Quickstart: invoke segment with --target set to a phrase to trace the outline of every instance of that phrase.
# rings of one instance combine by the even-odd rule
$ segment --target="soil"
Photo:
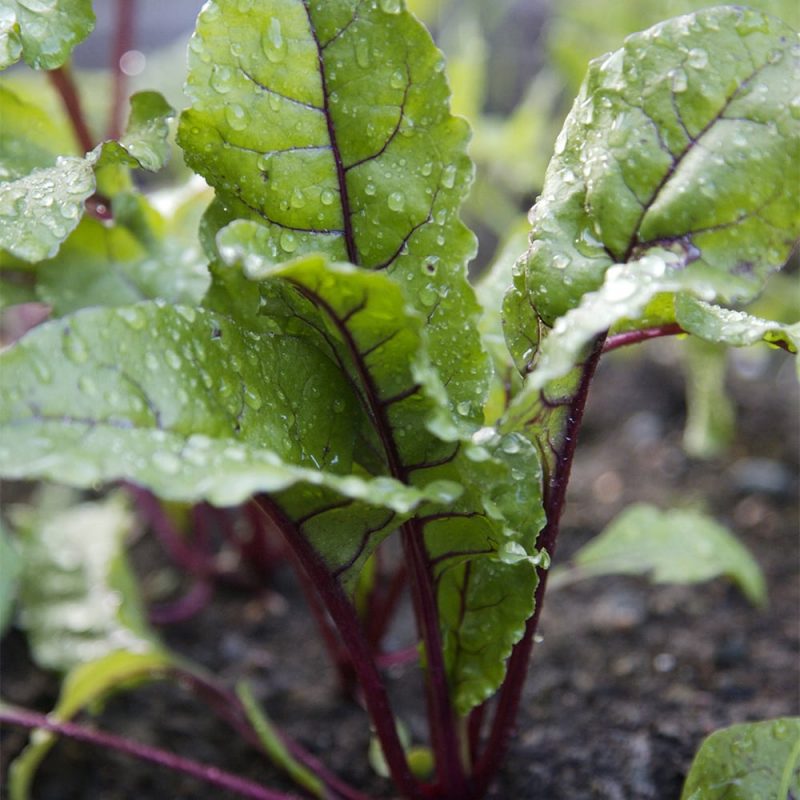
[[[547,597],[517,731],[510,754],[489,796],[494,800],[676,800],[695,750],[706,733],[731,723],[800,713],[800,589],[798,541],[798,402],[790,358],[736,359],[730,381],[740,417],[736,437],[725,456],[708,462],[689,459],[682,453],[683,385],[672,342],[653,342],[635,356],[622,352],[605,360],[596,379],[580,443],[556,563],[563,562],[625,506],[639,500],[665,506],[701,502],[745,542],[764,569],[769,587],[769,608],[755,610],[729,582],[720,580],[698,586],[654,586],[639,578],[595,579],[560,589]],[[218,591],[211,605],[191,621],[162,629],[171,648],[212,670],[229,685],[245,677],[274,719],[348,781],[375,797],[392,797],[391,789],[371,772],[367,762],[368,728],[365,715],[354,703],[343,701],[290,572],[280,570],[269,587],[256,596],[229,589]],[[99,726],[224,768],[288,792],[293,787],[185,691],[170,684],[152,684],[111,699],[97,721]],[[36,781],[34,800],[141,800],[234,798],[189,779],[85,745],[62,740],[45,762]],[[3,697],[43,711],[53,706],[57,681],[30,664],[21,634],[13,630],[2,645]],[[424,738],[418,669],[397,668],[392,685],[397,706],[415,738]],[[150,539],[143,539],[133,552],[147,593],[165,568]],[[23,732],[7,729],[2,740],[4,764],[25,743]],[[397,646],[409,642],[409,617],[390,635]]]

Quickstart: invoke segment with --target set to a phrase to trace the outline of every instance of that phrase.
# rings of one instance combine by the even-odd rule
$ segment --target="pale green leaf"
[[[5,526],[0,520],[0,637],[4,634],[10,621],[16,595],[18,579],[23,566],[18,548],[9,535]]]
[[[742,311],[728,309],[689,297],[678,297],[676,301],[676,319],[684,330],[706,341],[737,347],[745,347],[762,341],[785,349],[796,354],[800,348],[800,322],[788,325],[756,317]]]
[[[280,735],[256,700],[249,683],[241,682],[236,686],[236,693],[251,725],[256,733],[264,750],[275,765],[281,769],[300,787],[304,788],[316,797],[324,799],[327,794],[325,784],[309,769],[292,756]]]
[[[408,299],[426,317],[431,361],[440,372],[453,406],[461,405],[479,425],[488,368],[474,324],[479,309],[466,279],[465,262],[474,252],[474,238],[458,219],[458,207],[467,190],[472,169],[465,151],[468,132],[465,122],[450,115],[442,58],[424,28],[397,2],[387,6],[350,0],[334,3],[311,0],[293,3],[270,0],[246,11],[232,0],[213,0],[203,8],[189,50],[188,92],[193,106],[182,115],[178,138],[188,162],[218,190],[217,229],[236,217],[258,221],[268,230],[265,256],[279,262],[313,251],[392,275],[405,287]]]
[[[152,644],[136,595],[131,589],[131,578],[124,554],[125,541],[134,524],[134,518],[121,496],[112,496],[104,501],[90,502],[56,510],[36,510],[30,507],[15,507],[14,524],[19,532],[22,563],[19,592],[19,621],[26,631],[34,661],[44,668],[65,671],[118,650],[143,651],[150,649]]]
[[[686,377],[686,420],[683,436],[683,447],[690,456],[703,459],[712,458],[721,454],[730,445],[735,431],[736,413],[726,388],[727,349],[720,345],[704,341],[695,337],[690,337],[685,344],[684,350],[685,358],[683,366]]]
[[[44,110],[22,98],[6,86],[0,86],[0,177],[0,181],[14,180],[28,174],[37,168],[53,166],[58,155],[72,150],[73,144],[70,132],[52,119]]]
[[[68,721],[78,713],[115,691],[130,687],[142,681],[159,680],[168,674],[172,661],[168,654],[158,648],[143,652],[115,651],[95,661],[77,666],[68,673],[62,684],[58,702],[51,713],[54,718],[63,721]],[[31,787],[38,767],[58,739],[53,733],[38,730],[32,736],[28,745],[11,763],[8,770],[9,800],[29,800]]]
[[[784,263],[800,231],[800,211],[795,166],[800,156],[800,120],[793,105],[799,60],[797,34],[780,21],[748,9],[719,7],[674,19],[627,38],[623,48],[592,63],[584,85],[558,139],[542,195],[532,211],[532,243],[525,264],[515,282],[515,293],[528,297],[539,319],[547,326],[579,304],[584,294],[598,289],[611,265],[640,260],[655,248],[672,250],[689,273],[704,270],[715,277],[715,298],[724,302],[749,300],[759,292],[767,275]]]
[[[637,261],[613,266],[606,271],[602,286],[598,290],[584,294],[578,305],[556,320],[551,331],[542,343],[533,361],[533,369],[527,381],[529,389],[540,389],[552,380],[566,375],[576,363],[587,344],[621,320],[634,319],[643,313],[652,300],[661,294],[689,293],[713,299],[720,284],[719,276],[702,265],[686,269],[686,263],[670,252],[654,250]]]
[[[12,181],[0,183],[0,248],[25,261],[34,262],[54,256],[62,242],[77,225],[83,212],[84,201],[96,191],[93,167],[94,157],[83,159],[74,157],[60,156],[54,166],[36,169],[27,175]]]
[[[120,142],[109,141],[99,145],[84,158],[59,156],[53,166],[38,168],[20,178],[0,183],[0,248],[25,261],[37,262],[54,256],[65,239],[77,226],[82,216],[85,201],[96,191],[95,170],[117,164],[154,169],[160,168],[166,155],[167,120],[174,112],[157,93],[149,92],[133,96],[129,126]]]
[[[617,574],[648,574],[655,583],[687,584],[704,582],[723,575],[735,582],[752,603],[760,606],[766,604],[766,587],[760,568],[748,551],[728,530],[705,514],[688,510],[662,511],[646,504],[638,504],[628,508],[573,557],[574,572],[563,574],[557,581]]]
[[[354,426],[360,422],[356,404],[340,373],[326,357],[299,339],[244,331],[234,322],[209,312],[154,303],[114,309],[89,309],[37,328],[0,356],[4,379],[0,392],[0,472],[8,478],[45,478],[84,488],[122,478],[143,484],[165,499],[195,502],[204,498],[219,505],[236,505],[258,492],[278,492],[297,487],[285,497],[298,516],[319,517],[321,508],[335,504],[340,512],[352,501],[362,501],[371,526],[380,517],[385,527],[423,501],[458,495],[459,487],[405,487],[393,479],[349,474]],[[340,541],[341,515],[325,515],[332,530],[327,545],[335,557],[347,561],[353,555]]]
[[[757,798],[773,798],[777,800],[789,800],[800,795],[800,717],[787,717],[767,721],[743,723],[716,731],[704,740],[696,756],[684,785],[680,800],[753,800]]]
[[[6,68],[22,57],[28,65],[37,69],[50,70],[62,66],[68,59],[74,47],[85,39],[94,28],[95,20],[91,0],[0,0],[0,69]]]
[[[146,91],[133,94],[130,98],[131,107],[125,131],[118,143],[112,142],[105,143],[98,167],[102,167],[108,162],[119,162],[131,167],[139,167],[151,171],[157,171],[163,167],[166,162],[170,152],[168,140],[169,130],[169,120],[175,115],[175,111],[158,92]]]
[[[90,306],[122,306],[149,299],[160,299],[177,304],[198,305],[207,291],[209,280],[206,260],[197,241],[196,232],[189,233],[180,218],[182,211],[179,206],[172,219],[165,219],[139,195],[123,194],[114,199],[114,220],[108,225],[86,215],[54,258],[40,262],[35,267],[37,297],[51,306],[57,317]]]

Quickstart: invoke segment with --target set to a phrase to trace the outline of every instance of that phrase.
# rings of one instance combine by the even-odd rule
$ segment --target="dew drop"
[[[554,256],[552,260],[552,265],[557,269],[562,270],[566,269],[569,265],[571,261],[569,257],[564,254],[559,253]]]
[[[332,205],[335,199],[335,194],[331,189],[326,189],[321,192],[320,200],[323,205],[328,206]]]
[[[366,39],[360,39],[356,44],[355,49],[356,61],[359,67],[366,69],[371,65],[371,53],[369,41]]]
[[[688,87],[688,78],[685,71],[679,68],[671,71],[669,74],[670,80],[670,85],[673,92],[677,93],[681,93],[686,91]]]
[[[397,212],[402,211],[405,207],[405,203],[406,199],[404,194],[401,192],[393,192],[388,196],[387,203],[390,210]]]
[[[273,63],[279,63],[285,59],[287,52],[287,45],[282,33],[280,21],[277,17],[272,17],[269,26],[262,36],[262,48],[267,58]]]
[[[469,415],[471,411],[471,404],[467,401],[461,401],[456,405],[456,410],[460,415],[465,416]]]
[[[686,64],[695,69],[704,69],[708,64],[708,54],[703,48],[694,48],[689,51]]]
[[[215,65],[212,70],[210,81],[211,86],[217,93],[224,94],[229,92],[232,88],[233,73],[229,67],[222,65]]]
[[[304,193],[297,187],[295,187],[292,192],[290,200],[290,204],[292,208],[298,209],[303,208],[306,204],[306,199]]]
[[[82,364],[87,362],[89,355],[85,342],[75,332],[71,332],[65,337],[64,344],[64,349],[69,360],[76,364]]]
[[[247,112],[239,104],[233,104],[226,107],[225,112],[226,121],[233,130],[240,131],[244,130],[248,125]]]
[[[395,89],[401,89],[405,88],[406,84],[406,78],[404,73],[400,70],[395,70],[392,74],[389,82],[391,87]]]
[[[374,183],[368,182],[365,186],[364,192],[369,196],[374,196],[376,193],[376,187]]]
[[[259,394],[248,388],[245,390],[244,397],[245,402],[252,410],[257,411],[262,407],[262,400]]]
[[[167,363],[171,368],[175,369],[179,369],[181,365],[181,361],[180,356],[173,350],[169,349],[165,351],[164,357]]]
[[[428,177],[432,174],[433,168],[433,163],[429,161],[424,163],[420,170],[420,172],[423,177]]]
[[[280,245],[283,250],[288,253],[294,252],[298,246],[297,238],[291,231],[285,231],[281,234],[280,241]]]
[[[395,15],[401,13],[403,6],[402,0],[379,0],[379,6],[384,13]]]
[[[441,182],[443,186],[448,189],[452,189],[455,185],[456,171],[456,165],[450,164],[443,169]]]

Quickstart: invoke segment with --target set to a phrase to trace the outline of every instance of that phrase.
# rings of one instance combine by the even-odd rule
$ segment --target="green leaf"
[[[667,251],[652,251],[637,261],[613,266],[606,272],[602,286],[596,291],[585,293],[578,306],[568,311],[556,320],[549,335],[545,338],[531,364],[533,370],[528,379],[528,385],[533,389],[540,389],[553,379],[562,377],[570,371],[589,342],[622,320],[632,320],[644,313],[652,301],[660,295],[681,293],[684,297],[694,294],[713,299],[721,285],[718,275],[701,265],[686,268],[686,263]]]
[[[14,180],[28,174],[37,168],[53,166],[59,154],[71,148],[72,142],[70,134],[50,117],[44,110],[20,97],[6,86],[0,86],[0,118],[3,122],[0,126],[0,181]]]
[[[683,789],[680,800],[749,800],[759,797],[789,800],[800,793],[800,718],[788,717],[766,721],[738,724],[716,731],[704,740],[695,758]]]
[[[556,579],[565,582],[574,579],[616,574],[649,574],[655,583],[669,583],[686,584],[703,582],[724,575],[733,580],[754,605],[763,606],[766,602],[766,588],[760,568],[748,551],[732,535],[728,530],[703,513],[687,510],[662,511],[646,504],[636,504],[625,510],[599,535],[577,553],[573,560],[574,572]]]
[[[22,57],[28,65],[36,69],[50,70],[62,66],[68,59],[73,48],[85,39],[94,28],[95,18],[90,0],[0,0],[0,69],[4,69],[17,61]]]
[[[477,431],[469,444],[462,444],[451,461],[429,468],[429,478],[451,479],[466,487],[459,498],[445,507],[421,508],[417,521],[424,531],[427,554],[434,572],[446,668],[456,709],[462,716],[493,695],[502,683],[511,649],[524,635],[525,623],[534,610],[534,594],[538,581],[536,568],[550,563],[547,554],[536,550],[536,539],[545,522],[541,495],[542,477],[538,456],[532,445],[518,434],[501,435],[496,429],[488,427]]]
[[[80,222],[85,201],[96,191],[95,170],[117,164],[157,169],[162,165],[166,152],[167,120],[174,112],[157,93],[148,92],[133,96],[131,116],[125,135],[119,142],[110,141],[99,145],[82,159],[69,156],[59,156],[53,166],[38,168],[21,178],[0,183],[0,248],[25,261],[37,262],[54,256],[62,243]]]
[[[171,656],[159,649],[153,649],[143,652],[115,651],[95,661],[77,666],[68,673],[62,684],[58,702],[50,715],[59,721],[68,721],[81,711],[100,701],[110,693],[131,687],[143,681],[159,680],[167,675],[172,664]],[[27,746],[9,766],[8,775],[9,800],[28,800],[37,769],[57,740],[55,735],[46,731],[36,731]]]
[[[236,693],[247,715],[248,720],[257,734],[262,746],[275,765],[282,769],[299,786],[308,791],[316,797],[324,799],[327,793],[324,783],[317,776],[301,763],[294,758],[287,748],[280,735],[257,702],[248,683],[240,682],[236,688]]]
[[[731,443],[735,430],[736,412],[726,390],[727,350],[723,346],[692,337],[687,340],[685,347],[684,371],[686,375],[686,420],[683,437],[683,445],[686,453],[695,458],[707,459],[720,455]]]
[[[639,262],[654,249],[670,249],[688,273],[703,271],[714,279],[715,298],[724,302],[749,300],[759,292],[767,275],[784,263],[800,231],[800,204],[792,167],[800,156],[800,119],[793,104],[798,63],[797,34],[780,21],[751,10],[725,6],[674,19],[627,38],[623,48],[594,62],[558,140],[541,197],[532,211],[532,245],[515,283],[515,294],[529,298],[541,323],[549,326],[602,284],[607,270],[616,263]]]
[[[169,130],[169,120],[175,115],[175,111],[158,92],[146,91],[133,94],[130,98],[131,107],[125,132],[119,142],[108,142],[104,145],[98,168],[108,163],[122,163],[131,167],[138,167],[155,172],[164,166],[171,151],[168,140]]]
[[[242,264],[246,275],[258,282],[260,314],[279,323],[285,331],[310,337],[346,373],[370,424],[371,433],[358,454],[371,469],[412,484],[463,487],[444,506],[435,502],[422,506],[406,525],[413,536],[424,535],[428,556],[434,567],[448,675],[456,705],[463,714],[491,695],[502,680],[511,646],[521,637],[532,608],[538,558],[534,543],[543,523],[538,458],[529,443],[515,435],[503,437],[490,427],[475,431],[449,410],[442,388],[427,359],[424,318],[407,303],[402,287],[390,276],[347,264],[331,264],[322,256],[304,256],[283,265],[271,263],[266,229],[254,223],[238,220],[221,231],[217,238],[219,251],[230,264]],[[324,514],[303,532],[332,562],[330,522]],[[359,527],[348,534],[360,541],[362,560],[381,538],[373,533],[368,541]],[[340,546],[345,533],[333,541]]]
[[[745,347],[762,341],[780,347],[796,354],[800,348],[800,322],[789,325],[759,318],[741,311],[728,309],[689,297],[679,297],[676,301],[676,319],[684,330],[708,342],[720,343],[736,347]]]
[[[122,497],[117,495],[100,502],[89,502],[67,508],[38,511],[30,507],[17,507],[13,516],[19,533],[22,562],[19,591],[20,624],[26,630],[34,661],[43,668],[65,671],[118,650],[142,651],[152,648],[151,635],[144,621],[124,554],[125,540],[132,530],[134,518]]]
[[[442,58],[422,25],[403,9],[403,3],[379,4],[347,0],[335,4],[318,0],[290,3],[273,0],[245,10],[231,0],[215,0],[205,5],[190,45],[188,91],[193,106],[182,114],[178,137],[188,163],[218,190],[217,228],[237,217],[260,222],[268,230],[265,255],[278,262],[313,251],[392,275],[404,286],[411,303],[426,317],[431,361],[440,372],[453,406],[461,405],[479,425],[488,366],[474,324],[479,309],[466,279],[465,262],[474,252],[474,239],[458,218],[458,207],[467,190],[472,171],[465,149],[468,133],[465,122],[450,115]]]
[[[2,567],[0,571],[0,636],[4,635],[10,621],[17,591],[17,582],[22,569],[22,560],[17,547],[13,542],[7,531],[6,527],[0,520],[0,563]]]
[[[116,309],[89,309],[37,328],[0,356],[5,381],[0,389],[0,473],[9,478],[45,478],[84,488],[121,478],[141,483],[166,499],[195,502],[204,498],[219,505],[237,505],[257,492],[279,492],[300,483],[304,486],[301,507],[330,500],[330,495],[364,501],[375,515],[386,517],[386,509],[404,514],[423,500],[453,496],[454,487],[405,487],[391,479],[346,474],[351,461],[353,427],[358,419],[354,401],[337,369],[312,347],[293,337],[254,334],[222,316],[188,308],[145,303]],[[337,553],[335,529],[330,546]]]
[[[53,167],[39,168],[21,178],[0,184],[0,248],[25,261],[34,262],[54,256],[60,245],[80,221],[84,203],[95,191],[93,166],[96,159],[93,155],[84,159],[60,155]]]
[[[89,216],[84,217],[53,259],[42,261],[35,266],[37,297],[52,306],[54,315],[60,316],[90,306],[122,306],[148,299],[161,299],[173,304],[198,305],[208,289],[209,279],[206,261],[199,246],[195,232],[189,234],[180,217],[182,209],[178,208],[173,219],[166,220],[139,195],[126,194],[115,197],[113,224],[104,223]],[[194,203],[192,196],[187,202]]]

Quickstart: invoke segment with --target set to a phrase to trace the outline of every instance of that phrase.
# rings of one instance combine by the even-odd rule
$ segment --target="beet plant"
[[[0,354],[0,470],[5,478],[56,482],[85,490],[118,483],[153,527],[171,525],[162,502],[187,508],[195,527],[229,524],[232,509],[263,537],[283,540],[346,689],[363,700],[374,731],[376,756],[404,798],[479,798],[485,794],[508,748],[536,633],[579,430],[595,368],[605,352],[657,337],[681,335],[737,347],[762,341],[796,353],[800,329],[741,312],[788,258],[800,231],[797,170],[800,157],[800,41],[787,24],[755,10],[724,6],[673,19],[627,38],[622,48],[593,62],[555,146],[541,195],[530,213],[530,246],[518,259],[502,259],[472,288],[465,273],[476,239],[458,217],[472,178],[467,123],[451,114],[444,61],[424,27],[396,0],[209,0],[200,12],[188,52],[187,107],[180,115],[176,137],[187,165],[215,190],[195,236],[190,221],[201,198],[166,220],[134,186],[131,169],[159,170],[165,161],[172,108],[154,91],[133,95],[126,131],[96,146],[80,121],[65,60],[93,24],[89,0],[21,0],[0,3],[0,53],[6,66],[19,59],[50,73],[72,116],[77,144],[73,148],[36,100],[4,85],[0,240],[6,297],[47,302],[53,316]],[[301,792],[320,797],[364,798],[272,726],[244,685],[236,694],[160,645],[140,610],[120,551],[129,513],[118,495],[61,511],[56,528],[17,518],[17,527],[41,531],[14,569],[11,543],[4,585],[56,548],[92,560],[95,584],[109,582],[121,609],[95,621],[94,644],[40,634],[44,663],[67,672],[60,703],[49,718],[5,704],[0,719],[115,747],[254,798],[287,798],[282,793],[70,721],[81,709],[135,680],[177,677],[294,778]],[[701,515],[638,507],[592,545],[579,564],[589,574],[653,570],[665,580],[690,581],[731,573],[756,603],[764,599],[760,574],[729,534]],[[410,747],[389,695],[379,656],[382,637],[404,584],[412,601],[425,680],[429,748]],[[798,793],[797,721],[780,719],[742,733],[760,743],[747,774],[759,773],[763,795]],[[713,798],[744,777],[735,746],[705,747],[685,791],[688,798]],[[22,799],[53,738],[33,741],[11,770],[11,796]],[[59,594],[24,582],[19,601],[30,629],[37,608],[45,625]],[[86,541],[85,514],[110,514],[102,542]],[[197,541],[172,535],[172,546],[191,570]],[[391,538],[403,555],[392,572],[378,567]]]

